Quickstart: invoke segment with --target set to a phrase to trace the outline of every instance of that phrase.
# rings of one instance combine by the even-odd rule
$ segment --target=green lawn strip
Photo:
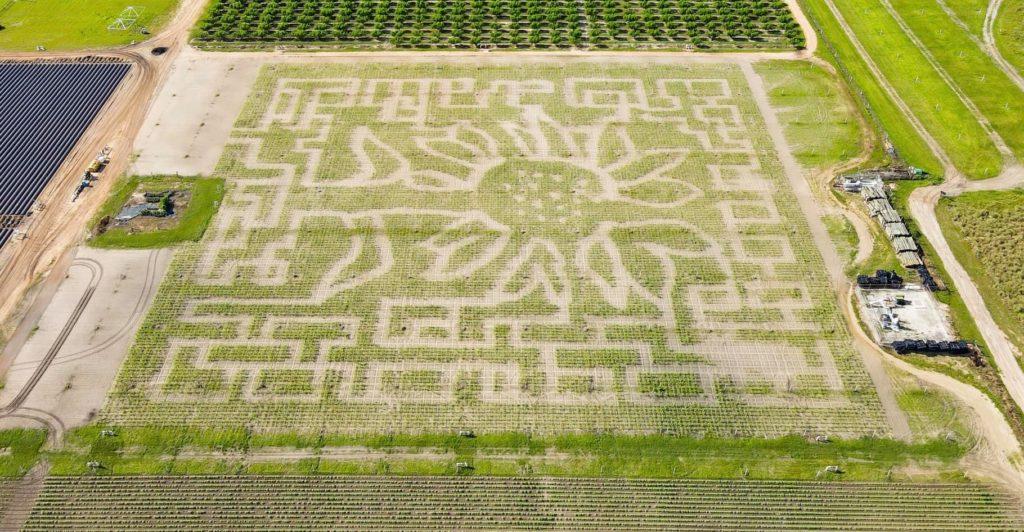
[[[824,475],[831,479],[856,480],[890,480],[894,468],[917,465],[933,472],[918,479],[957,478],[956,463],[968,449],[962,442],[937,439],[908,443],[889,439],[865,438],[818,443],[809,438],[794,436],[773,439],[755,438],[683,438],[671,436],[577,435],[534,437],[519,433],[491,434],[470,438],[450,434],[335,436],[316,441],[299,436],[296,440],[310,445],[289,450],[311,450],[310,456],[294,459],[246,460],[246,453],[271,451],[280,445],[263,446],[252,443],[269,443],[256,435],[251,442],[237,439],[247,431],[228,431],[222,438],[212,432],[197,440],[186,428],[115,428],[115,435],[101,435],[99,426],[72,430],[63,449],[47,454],[53,475],[108,474],[378,474],[432,475],[456,473],[460,462],[471,466],[463,474],[565,476],[578,477],[601,476],[649,478],[685,478],[702,479],[731,478],[808,480],[825,478],[822,471],[829,465],[839,465],[844,473]],[[337,456],[318,456],[321,450],[333,447],[350,447],[374,455],[367,458],[341,458]],[[86,464],[91,461],[100,462],[101,468],[92,471]]]
[[[938,205],[936,213],[945,237],[958,261],[964,267],[979,290],[996,322],[1018,349],[1024,348],[1024,322],[1019,311],[1013,309],[1010,302],[997,286],[996,278],[976,254],[987,251],[987,263],[994,268],[995,262],[1012,261],[1002,266],[1014,272],[1013,263],[1020,264],[1011,253],[1022,250],[1015,241],[1021,228],[1013,226],[1001,227],[994,223],[986,228],[993,231],[989,236],[999,242],[995,244],[996,249],[975,249],[953,217],[956,209],[976,212],[982,224],[994,210],[1024,209],[1024,191],[985,192],[969,193],[953,198],[943,198]],[[1007,286],[1011,290],[1017,287]]]
[[[121,46],[148,38],[139,31],[143,28],[155,34],[171,17],[179,0],[135,0],[128,2],[121,0],[17,0],[6,10],[0,12],[0,50],[27,51],[42,46],[51,51]],[[107,29],[129,5],[138,10],[138,19],[126,30],[113,30]]]
[[[871,109],[863,109],[867,114],[875,116],[903,159],[912,165],[925,169],[935,175],[940,175],[944,171],[941,164],[912,125],[883,89],[832,14],[823,0],[801,0],[800,2],[805,12],[819,28],[824,42],[818,51],[822,56],[846,72],[853,89],[859,96],[856,100],[861,107],[865,100]]]
[[[132,177],[122,181],[112,193],[91,225],[95,225],[103,217],[116,215],[134,191],[142,184],[144,191],[159,191],[171,189],[190,189],[192,197],[184,213],[178,213],[180,219],[174,227],[164,230],[142,233],[130,233],[124,228],[112,227],[102,234],[90,239],[89,245],[100,248],[147,248],[162,247],[182,242],[199,240],[220,204],[224,194],[224,180],[219,178],[141,177]]]
[[[856,157],[861,152],[861,131],[850,96],[843,89],[837,80],[822,68],[812,63],[774,60],[755,63],[755,70],[764,79],[773,107],[779,110],[779,117],[785,128],[785,135],[798,161],[807,168],[825,168]]]
[[[943,12],[937,4],[915,0],[891,0],[892,4],[915,34],[924,44],[936,60],[988,120],[1019,160],[1024,158],[1024,123],[1021,119],[1024,114],[1024,93],[997,65],[991,57],[973,41],[968,34]]]
[[[923,253],[936,276],[945,281],[947,290],[936,293],[937,299],[948,306],[953,327],[961,338],[975,343],[981,348],[986,366],[977,368],[961,357],[929,357],[918,355],[903,357],[909,362],[923,368],[941,372],[976,387],[990,397],[1007,418],[1011,426],[1020,438],[1024,438],[1024,418],[1021,411],[1006,391],[999,377],[993,358],[987,348],[973,317],[970,313],[955,287],[948,280],[949,276],[931,244],[921,233],[913,219],[909,215],[908,198],[915,188],[935,184],[935,180],[899,182],[892,196],[894,207],[902,216],[908,228],[920,246]]]
[[[37,429],[8,429],[0,431],[0,477],[20,477],[26,474],[36,463],[40,457],[40,450],[46,439],[46,431]]]
[[[1018,72],[1024,74],[1024,0],[1004,0],[1003,4],[997,17],[994,29],[994,37],[996,44],[1004,58],[1014,66]]]
[[[886,10],[875,0],[856,0],[848,2],[836,2],[836,6],[891,85],[899,92],[906,104],[929,132],[943,148],[957,167],[968,176],[974,178],[986,178],[998,175],[1002,162],[1002,157],[984,130],[952,89],[948,86]]]

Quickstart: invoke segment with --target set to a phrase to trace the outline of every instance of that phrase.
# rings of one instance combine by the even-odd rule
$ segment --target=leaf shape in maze
[[[496,258],[508,244],[509,238],[507,229],[481,215],[477,218],[461,218],[420,244],[435,254],[435,260],[423,276],[432,280],[448,280],[469,276]]]
[[[699,256],[710,248],[710,244],[694,230],[678,222],[651,222],[638,225],[616,227],[610,231],[611,240],[618,246],[623,264],[639,285],[654,294],[663,294],[674,282],[673,278],[669,278],[670,273],[674,277],[674,269],[671,265],[673,255],[688,257]]]
[[[510,263],[509,268],[499,282],[499,293],[517,299],[524,299],[540,289],[545,300],[562,307],[568,300],[568,278],[565,267],[565,259],[553,244],[545,240],[534,239],[527,243]]]

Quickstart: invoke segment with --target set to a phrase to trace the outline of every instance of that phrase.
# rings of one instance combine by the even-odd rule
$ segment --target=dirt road
[[[63,271],[55,270],[60,256],[83,239],[85,228],[84,220],[88,220],[103,202],[117,177],[127,169],[133,150],[133,142],[154,97],[176,55],[186,45],[190,29],[202,11],[207,0],[183,0],[173,19],[157,37],[131,47],[109,51],[62,53],[9,53],[0,55],[0,59],[72,59],[88,55],[115,58],[132,63],[133,67],[63,163],[37,201],[45,208],[32,216],[26,228],[28,239],[9,241],[0,252],[0,324],[18,321],[30,302],[26,296],[28,289],[41,280],[45,283],[56,282],[63,276]],[[100,180],[75,203],[69,203],[70,193],[83,170],[104,146],[112,147],[113,160],[100,176]],[[149,52],[159,46],[168,47],[168,52],[157,57]],[[52,271],[52,279],[43,280]]]
[[[994,27],[999,12],[1002,6],[1003,0],[991,0],[986,11],[986,16],[983,29],[983,35],[984,49],[994,60],[1002,71],[1008,76],[1024,91],[1024,78],[1011,63],[1008,62],[1002,54],[995,40],[994,33]]]

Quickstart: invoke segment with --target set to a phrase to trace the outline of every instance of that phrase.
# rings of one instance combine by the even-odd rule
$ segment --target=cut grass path
[[[41,46],[53,51],[112,47],[125,45],[148,38],[138,31],[145,26],[152,34],[168,20],[179,0],[14,0],[7,9],[0,8],[0,51],[29,51]],[[140,17],[129,30],[107,30],[108,26],[116,19],[127,6],[137,7]]]

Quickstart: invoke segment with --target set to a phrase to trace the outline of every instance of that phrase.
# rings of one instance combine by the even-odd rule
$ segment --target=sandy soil
[[[169,251],[131,250],[112,251],[81,248],[47,309],[40,318],[7,374],[6,386],[0,393],[0,404],[7,413],[35,412],[55,419],[57,425],[65,429],[86,423],[102,405],[106,395],[134,337],[135,332],[155,294],[157,285],[165,272],[171,255]],[[0,427],[39,425],[34,420],[16,417],[5,417],[0,420]],[[85,298],[92,290],[96,297]]]
[[[190,48],[184,51],[171,68],[170,78],[158,95],[138,137],[135,146],[138,157],[129,172],[136,175],[178,174],[185,175],[211,175],[231,132],[234,119],[240,112],[259,70],[260,61],[241,61],[213,54],[202,54]]]

